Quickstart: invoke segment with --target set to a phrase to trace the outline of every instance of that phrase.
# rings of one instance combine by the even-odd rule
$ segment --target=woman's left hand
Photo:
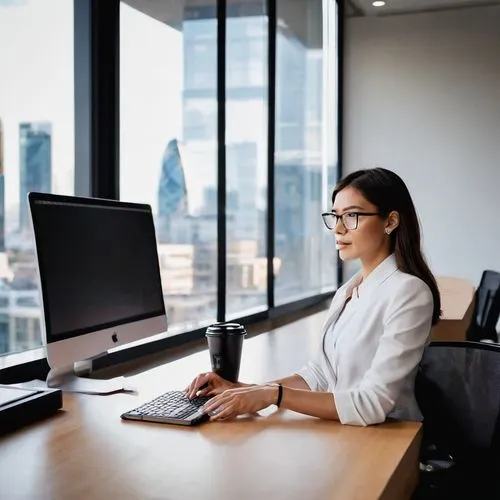
[[[213,398],[206,403],[203,408],[203,413],[211,415],[210,420],[225,420],[230,419],[242,414],[254,413],[267,407],[276,402],[278,393],[278,386],[270,385],[262,385],[226,390]]]

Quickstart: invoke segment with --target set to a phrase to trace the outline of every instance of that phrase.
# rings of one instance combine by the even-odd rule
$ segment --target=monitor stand
[[[77,362],[72,366],[61,367],[54,369],[50,369],[46,379],[46,386],[52,388],[59,388],[66,392],[71,392],[91,394],[108,394],[125,391],[136,391],[127,381],[126,378],[122,376],[109,379],[102,379],[88,378],[92,370],[92,359],[83,361]]]

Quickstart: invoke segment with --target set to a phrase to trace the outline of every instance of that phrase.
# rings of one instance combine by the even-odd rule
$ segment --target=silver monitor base
[[[91,394],[108,394],[121,391],[135,391],[124,377],[117,377],[110,379],[94,379],[83,377],[91,373],[92,360],[74,363],[74,365],[55,369],[50,369],[46,379],[47,387],[54,388],[59,388],[67,392],[71,392]]]

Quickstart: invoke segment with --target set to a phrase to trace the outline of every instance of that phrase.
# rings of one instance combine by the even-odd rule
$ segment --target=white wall
[[[500,269],[500,6],[451,11],[375,18],[351,18],[347,20],[345,47],[344,148],[346,173],[361,168],[380,166],[396,171],[407,183],[420,216],[424,237],[424,250],[435,274],[464,277],[478,284],[483,268]]]

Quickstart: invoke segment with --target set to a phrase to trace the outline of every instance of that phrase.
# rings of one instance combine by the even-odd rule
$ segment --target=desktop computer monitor
[[[43,308],[42,332],[47,358],[51,371],[70,369],[78,362],[101,354],[112,348],[167,331],[167,320],[162,290],[153,217],[150,205],[107,200],[36,193],[29,193],[28,198],[33,228]]]

